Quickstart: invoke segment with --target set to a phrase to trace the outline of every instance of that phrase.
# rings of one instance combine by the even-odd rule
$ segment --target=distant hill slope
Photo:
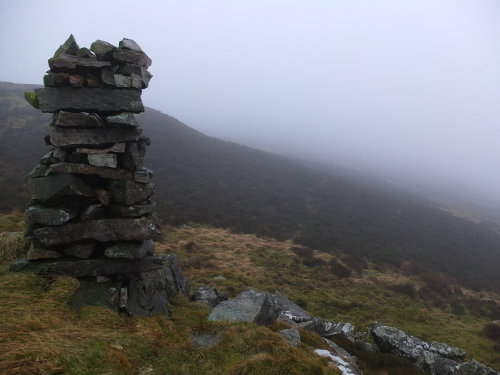
[[[351,267],[362,267],[364,259],[380,264],[399,265],[406,261],[415,272],[431,269],[443,272],[474,288],[485,287],[500,290],[500,235],[483,226],[451,215],[437,208],[432,204],[394,188],[385,188],[340,170],[332,171],[315,169],[283,157],[208,137],[188,127],[172,117],[150,108],[138,117],[145,134],[151,137],[153,144],[148,150],[146,165],[154,170],[159,210],[165,221],[175,224],[191,221],[284,239],[291,238],[298,242],[326,251],[343,253],[344,262]],[[0,210],[21,207],[27,199],[22,179],[48,149],[43,142],[50,116],[44,115],[24,104],[23,92],[34,86],[0,83],[0,167],[3,172],[0,178]]]

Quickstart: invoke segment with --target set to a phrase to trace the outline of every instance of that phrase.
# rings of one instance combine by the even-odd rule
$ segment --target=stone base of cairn
[[[122,39],[118,48],[99,39],[88,48],[79,48],[72,34],[49,61],[50,69],[44,77],[44,87],[24,96],[36,108],[54,115],[46,141],[52,148],[26,178],[32,201],[26,210],[27,234],[30,245],[24,260],[15,261],[10,268],[14,271],[32,271],[41,275],[70,275],[80,279],[80,287],[69,302],[78,309],[86,305],[102,305],[127,312],[134,316],[147,316],[153,314],[167,314],[166,302],[179,293],[189,294],[189,282],[182,274],[178,257],[174,254],[164,257],[155,256],[155,240],[160,232],[151,219],[154,203],[151,199],[156,187],[151,181],[153,172],[143,167],[145,152],[151,141],[143,135],[134,114],[144,111],[141,96],[142,89],[146,88],[152,76],[147,70],[152,61],[132,39]]]

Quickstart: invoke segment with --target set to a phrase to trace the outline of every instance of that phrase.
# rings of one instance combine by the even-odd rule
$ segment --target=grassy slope
[[[326,361],[311,354],[310,346],[323,347],[318,335],[302,331],[303,344],[297,349],[288,347],[275,332],[286,327],[285,323],[262,328],[249,324],[208,323],[206,319],[209,308],[178,298],[170,307],[171,317],[130,318],[103,308],[88,308],[79,316],[67,306],[66,302],[78,283],[75,279],[64,277],[47,280],[28,274],[7,273],[6,253],[1,253],[0,273],[0,372],[11,374],[102,374],[313,374],[336,374],[336,369],[326,367]],[[383,320],[428,340],[439,340],[466,348],[471,356],[497,368],[500,361],[493,342],[481,336],[481,329],[489,320],[466,312],[458,317],[442,309],[429,306],[417,296],[412,297],[393,291],[394,284],[410,282],[422,288],[423,282],[413,276],[370,270],[354,278],[340,279],[324,268],[333,260],[330,254],[314,252],[315,266],[306,266],[306,259],[297,255],[291,243],[259,238],[252,235],[233,234],[225,230],[198,226],[164,227],[164,239],[157,245],[160,254],[176,252],[181,255],[184,270],[195,285],[212,285],[234,296],[248,286],[273,291],[277,289],[300,304],[313,314],[337,321],[351,321],[361,330],[376,320]],[[412,365],[388,355],[357,352],[364,375],[387,374],[421,374]],[[223,333],[223,341],[213,349],[197,350],[191,347],[191,333]],[[15,212],[0,216],[0,230],[18,231],[23,229],[22,214]],[[213,278],[224,274],[225,280]]]

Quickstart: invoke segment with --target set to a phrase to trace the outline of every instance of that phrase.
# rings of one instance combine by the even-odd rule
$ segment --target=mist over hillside
[[[158,211],[164,222],[175,224],[198,222],[280,239],[291,239],[302,244],[340,255],[344,263],[353,269],[366,267],[368,261],[379,265],[406,266],[417,274],[431,270],[442,272],[470,287],[500,290],[500,236],[488,227],[440,209],[436,205],[394,185],[385,184],[373,177],[368,179],[353,171],[316,164],[298,162],[275,154],[264,152],[206,136],[175,119],[158,111],[149,108],[138,117],[145,134],[153,139],[145,164],[155,172],[154,180],[157,186]],[[1,195],[0,210],[23,207],[28,198],[22,179],[49,148],[43,142],[51,116],[40,114],[23,101],[23,92],[34,86],[0,83],[0,163],[3,173],[0,177]]]

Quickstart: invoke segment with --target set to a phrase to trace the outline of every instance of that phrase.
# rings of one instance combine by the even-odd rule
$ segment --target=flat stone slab
[[[118,113],[126,112],[139,113],[144,111],[144,107],[141,98],[141,90],[123,90],[117,89],[60,87],[57,88],[48,87],[34,90],[39,102],[41,112],[56,112],[61,110],[85,112]]]
[[[90,129],[72,128],[66,128],[54,126],[50,126],[49,129],[51,143],[56,147],[89,146],[96,146],[135,141],[139,139],[141,135],[141,129],[135,127],[113,128],[94,128]]]
[[[32,272],[36,274],[45,276],[54,275],[67,275],[75,277],[96,277],[102,275],[114,275],[126,273],[146,272],[163,268],[162,260],[155,256],[132,260],[128,259],[97,259],[67,260],[40,262],[29,262],[25,260],[26,259],[13,262],[10,267],[10,272]]]
[[[117,143],[112,146],[103,148],[77,148],[76,151],[77,153],[92,154],[113,153],[124,153],[126,150],[126,144],[124,143]]]
[[[64,245],[79,241],[88,240],[94,240],[100,242],[125,241],[140,241],[155,238],[160,234],[159,229],[153,224],[146,220],[134,219],[103,219],[101,220],[92,220],[70,223],[59,226],[38,228],[33,231],[34,237],[42,244],[46,246],[53,246]]]
[[[128,259],[137,259],[142,258],[148,255],[154,255],[155,248],[155,244],[153,240],[147,240],[140,242],[133,241],[127,242],[119,242],[115,244],[109,246],[105,248],[104,255],[111,259],[117,259],[121,258]]]
[[[39,205],[34,205],[28,207],[25,211],[26,219],[29,224],[48,225],[61,225],[67,222],[78,215],[77,211],[71,208],[47,207]]]
[[[50,165],[46,172],[47,175],[54,174],[73,174],[92,175],[96,175],[107,179],[118,180],[132,180],[135,176],[130,172],[122,169],[118,169],[105,167],[101,167],[85,164],[77,163],[61,162]]]
[[[120,217],[137,217],[145,215],[151,213],[156,205],[157,204],[141,204],[126,206],[127,205],[109,204],[109,210],[111,213]]]
[[[54,125],[62,127],[83,127],[85,128],[104,127],[105,125],[102,119],[98,116],[94,114],[85,113],[77,112],[78,113],[71,112],[61,111],[58,113],[54,114]]]
[[[221,302],[211,312],[208,317],[208,321],[250,322],[261,324],[270,324],[274,322],[278,316],[278,310],[270,293],[250,289],[243,292],[233,299]]]
[[[33,178],[29,178],[27,182],[28,188],[31,194],[31,198],[35,200],[39,200],[43,202],[59,198],[63,198],[68,196],[72,196],[95,197],[95,193],[92,188],[77,177],[72,175],[62,174],[60,175],[54,175],[46,177]]]

